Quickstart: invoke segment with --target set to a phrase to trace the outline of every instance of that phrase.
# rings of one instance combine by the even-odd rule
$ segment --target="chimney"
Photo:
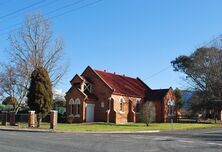
[[[116,74],[115,71],[114,74]]]
[[[125,77],[125,74],[122,75]]]
[[[106,72],[106,70],[103,71]]]

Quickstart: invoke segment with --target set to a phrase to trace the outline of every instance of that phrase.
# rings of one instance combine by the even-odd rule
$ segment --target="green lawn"
[[[65,124],[59,123],[56,130],[60,131],[69,132],[81,132],[85,131],[89,132],[91,131],[95,132],[112,131],[144,131],[155,130],[159,130],[163,131],[172,130],[172,125],[169,123],[153,123],[149,125],[151,126],[146,126],[146,125],[142,123],[124,124],[119,124],[121,125],[103,123],[89,124]],[[183,130],[194,129],[211,128],[222,127],[222,125],[214,124],[206,124],[188,123],[174,123],[173,126],[173,130]],[[41,125],[41,128],[46,129],[48,129],[50,124],[44,123]],[[20,124],[19,126],[22,128],[26,128],[27,126],[27,124]]]

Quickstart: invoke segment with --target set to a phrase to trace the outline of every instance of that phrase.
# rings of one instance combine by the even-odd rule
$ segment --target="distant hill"
[[[192,96],[194,93],[193,91],[183,90],[181,90],[182,98],[184,103],[183,106],[185,108],[189,108],[190,104],[190,100]]]

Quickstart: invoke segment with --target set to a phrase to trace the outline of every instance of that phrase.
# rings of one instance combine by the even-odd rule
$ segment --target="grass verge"
[[[222,127],[222,125],[216,124],[208,124],[188,123],[174,123],[173,126],[169,123],[153,123],[149,125],[151,126],[146,126],[146,125],[142,123],[122,124],[103,123],[87,124],[69,124],[59,123],[56,130],[58,131],[67,132],[98,132],[117,131],[143,131],[158,130],[162,131],[173,130],[181,130],[198,129],[211,128],[215,128]],[[49,127],[49,123],[43,123],[40,128],[43,129],[48,129]],[[19,127],[22,128],[27,128],[27,124],[19,124]]]

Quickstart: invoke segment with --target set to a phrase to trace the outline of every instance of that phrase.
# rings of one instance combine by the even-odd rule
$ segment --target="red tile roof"
[[[125,95],[133,97],[145,97],[146,93],[150,90],[150,88],[138,78],[133,78],[125,76],[112,73],[102,71],[98,70],[95,70],[95,71],[113,90],[114,88],[114,94],[118,94]]]

